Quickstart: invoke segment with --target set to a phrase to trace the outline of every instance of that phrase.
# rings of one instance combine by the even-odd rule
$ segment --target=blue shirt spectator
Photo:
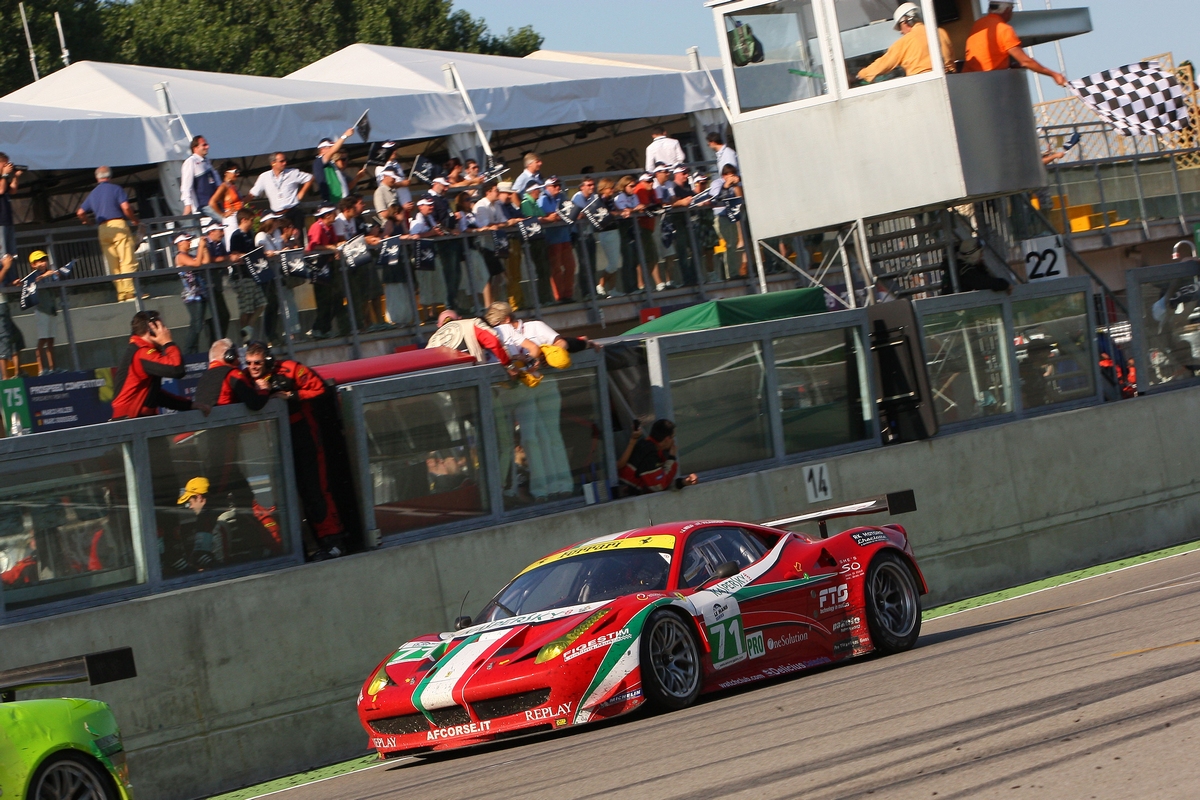
[[[81,206],[84,211],[92,214],[98,224],[115,219],[124,219],[125,215],[121,205],[128,202],[128,196],[123,188],[108,181],[101,181],[90,193]]]
[[[548,224],[544,229],[545,242],[549,245],[566,243],[571,241],[571,227],[556,222]],[[544,192],[538,203],[545,215],[557,213],[559,206],[559,200],[561,196],[553,196],[548,192]]]

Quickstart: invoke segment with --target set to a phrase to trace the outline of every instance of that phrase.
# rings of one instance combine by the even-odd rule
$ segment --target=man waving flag
[[[1184,89],[1175,75],[1162,69],[1158,61],[1145,61],[1101,72],[1068,83],[1069,88],[1086,104],[1124,135],[1159,135],[1183,129],[1190,122]]]

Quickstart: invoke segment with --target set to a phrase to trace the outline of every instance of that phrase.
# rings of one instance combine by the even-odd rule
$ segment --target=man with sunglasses
[[[347,532],[354,514],[352,487],[347,484],[350,468],[340,427],[335,394],[314,371],[301,363],[290,359],[274,360],[266,343],[250,342],[245,350],[246,373],[259,392],[285,397],[288,404],[295,477],[304,515],[316,538],[317,549],[311,560],[326,560],[347,554],[349,543]],[[344,500],[341,506],[336,502],[339,496]]]
[[[173,341],[171,332],[157,311],[139,311],[131,319],[131,335],[128,346],[118,365],[115,382],[118,392],[112,403],[112,416],[114,420],[157,415],[159,406],[176,410],[191,410],[191,401],[162,390],[161,383],[163,378],[181,379],[185,373],[181,351]]]
[[[282,152],[275,152],[271,158],[271,169],[259,175],[249,193],[251,197],[257,198],[265,194],[271,211],[290,220],[298,230],[304,230],[304,216],[298,206],[314,185],[314,176],[298,169],[288,167],[286,155]]]

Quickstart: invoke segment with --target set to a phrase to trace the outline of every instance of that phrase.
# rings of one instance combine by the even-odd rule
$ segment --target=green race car
[[[65,698],[15,701],[15,691],[41,686],[87,681],[95,685],[136,675],[131,651],[127,648],[0,673],[0,800],[131,800],[132,794],[121,736],[115,719],[107,704],[94,700]]]

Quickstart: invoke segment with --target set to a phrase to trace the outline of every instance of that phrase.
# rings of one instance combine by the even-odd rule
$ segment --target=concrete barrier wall
[[[140,674],[134,681],[69,691],[111,702],[123,730],[138,798],[190,799],[352,756],[367,748],[353,705],[362,682],[381,656],[412,635],[449,628],[468,589],[467,613],[473,613],[520,568],[549,551],[588,537],[667,520],[711,517],[758,520],[807,510],[802,465],[728,479],[655,497],[630,499],[566,513],[0,628],[0,669],[119,646],[133,646]],[[827,459],[835,503],[912,487],[919,510],[902,518],[931,587],[927,607],[1196,538],[1200,515],[1200,430],[1196,424],[1200,389],[1189,389]]]

